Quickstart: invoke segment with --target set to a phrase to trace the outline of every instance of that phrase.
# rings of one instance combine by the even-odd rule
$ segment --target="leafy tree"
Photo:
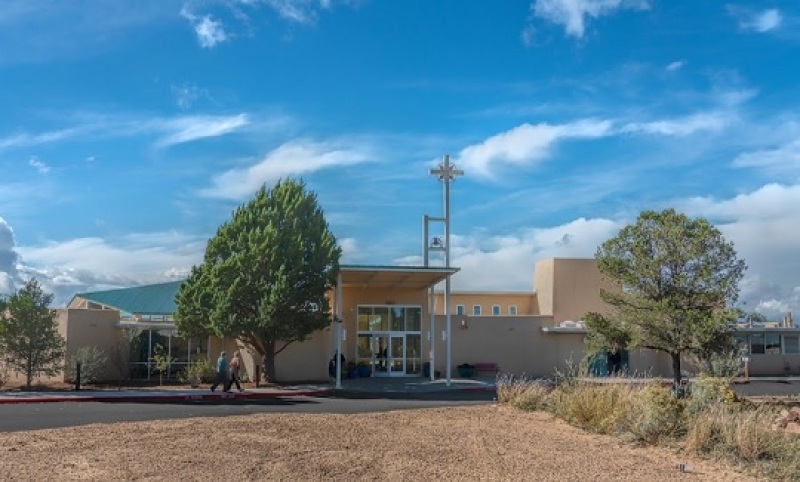
[[[52,300],[52,294],[45,294],[36,280],[31,279],[21,288],[9,297],[6,304],[6,310],[0,313],[0,345],[8,359],[8,363],[12,369],[26,376],[26,388],[30,391],[33,378],[40,374],[54,376],[62,369],[65,349],[65,340],[58,332],[55,311],[48,307]]]
[[[231,220],[223,224],[208,243],[203,263],[192,268],[190,276],[179,290],[175,320],[178,329],[189,336],[202,336],[211,332],[220,337],[234,337],[253,349],[265,361],[268,380],[275,378],[274,357],[292,343],[305,340],[314,332],[331,324],[330,307],[327,293],[334,286],[341,252],[314,194],[306,192],[304,182],[283,179],[271,189],[261,188],[253,199],[236,209]]]
[[[605,275],[619,283],[621,290],[601,290],[601,298],[614,309],[610,315],[593,314],[587,317],[588,325],[595,342],[624,342],[633,347],[642,347],[664,352],[671,357],[675,382],[681,381],[681,354],[685,352],[699,354],[710,353],[730,344],[729,326],[736,318],[738,310],[732,307],[738,296],[738,284],[746,268],[744,261],[738,259],[732,243],[726,242],[720,232],[704,218],[690,218],[670,208],[661,212],[645,211],[640,214],[635,224],[627,226],[600,246],[596,254],[599,269]]]

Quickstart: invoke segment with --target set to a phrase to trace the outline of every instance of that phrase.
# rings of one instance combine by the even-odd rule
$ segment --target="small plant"
[[[216,374],[214,366],[205,358],[201,358],[188,365],[185,370],[181,371],[178,375],[178,380],[193,387],[197,387],[204,383],[210,383]]]
[[[77,378],[77,364],[80,363],[80,375],[82,383],[94,383],[100,380],[101,376],[105,372],[108,362],[108,358],[104,350],[96,346],[81,346],[68,358],[66,367],[67,379],[71,382],[75,382]]]
[[[578,385],[582,378],[588,377],[590,371],[589,368],[590,359],[587,357],[577,362],[571,357],[565,361],[565,366],[563,370],[558,368],[554,370],[554,377],[556,385],[561,387],[568,388]]]
[[[164,348],[159,344],[155,344],[153,351],[153,367],[159,374],[159,385],[163,385],[163,375],[169,370],[170,366],[175,360],[175,359],[164,352]]]

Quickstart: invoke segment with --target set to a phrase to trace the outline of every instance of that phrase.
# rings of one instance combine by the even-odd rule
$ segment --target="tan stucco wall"
[[[615,286],[613,282],[601,274],[594,259],[558,259],[551,260],[553,268],[552,294],[553,300],[552,313],[556,324],[568,320],[577,321],[582,319],[589,312],[608,312],[609,307],[600,297],[600,289],[612,290]]]
[[[59,326],[59,332],[65,337],[67,344],[67,360],[69,360],[79,348],[93,346],[102,349],[108,359],[102,378],[110,380],[120,379],[120,373],[113,360],[116,355],[117,346],[120,339],[120,331],[117,325],[119,321],[119,312],[112,310],[88,309],[69,309],[57,309],[57,319]]]
[[[450,302],[450,311],[454,316],[457,312],[457,305],[463,305],[466,314],[472,315],[474,305],[481,305],[481,316],[492,316],[492,306],[499,305],[501,310],[501,316],[509,316],[508,307],[514,304],[517,308],[517,316],[532,315],[537,314],[536,295],[531,292],[472,292],[460,291],[451,293]],[[445,314],[443,292],[437,291],[435,295],[435,314]]]
[[[554,301],[553,292],[554,286],[553,282],[554,276],[554,267],[555,259],[548,259],[540,260],[535,263],[533,277],[533,288],[536,293],[539,315],[553,315],[553,305]]]

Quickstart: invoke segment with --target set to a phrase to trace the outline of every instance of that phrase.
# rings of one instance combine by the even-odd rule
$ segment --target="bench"
[[[479,362],[474,364],[475,370],[476,375],[489,375],[496,376],[499,372],[499,367],[497,363],[493,362]]]

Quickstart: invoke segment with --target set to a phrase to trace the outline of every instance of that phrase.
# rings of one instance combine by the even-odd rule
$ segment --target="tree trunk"
[[[275,342],[272,340],[265,340],[264,343],[265,351],[262,358],[265,366],[263,367],[266,380],[266,382],[271,382],[275,381],[276,376],[275,363]]]
[[[674,381],[676,387],[680,386],[682,378],[681,373],[681,366],[680,353],[669,353],[672,358],[672,362]]]
[[[33,376],[32,363],[30,359],[30,357],[27,362],[26,377],[26,391],[30,392],[32,389],[32,380]]]

